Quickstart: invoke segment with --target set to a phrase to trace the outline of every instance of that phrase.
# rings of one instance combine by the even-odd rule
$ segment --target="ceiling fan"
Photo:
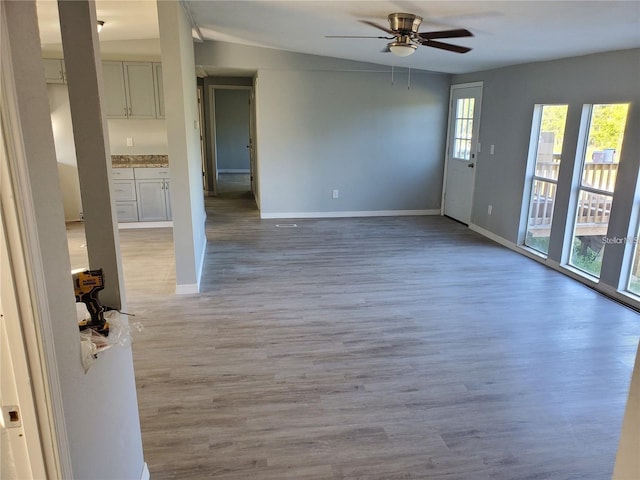
[[[417,32],[422,22],[423,18],[417,15],[406,13],[392,13],[388,15],[390,27],[386,28],[373,22],[365,20],[361,20],[361,22],[385,32],[390,36],[326,36],[326,38],[374,38],[392,40],[381,52],[390,52],[402,57],[410,55],[415,52],[419,45],[427,46],[457,53],[465,53],[470,52],[471,48],[451,44],[434,40],[449,38],[472,37],[472,33],[465,29],[454,29],[441,31],[425,32]]]

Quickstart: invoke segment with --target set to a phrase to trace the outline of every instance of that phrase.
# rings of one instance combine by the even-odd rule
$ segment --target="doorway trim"
[[[449,109],[447,119],[447,128],[444,163],[443,179],[441,201],[441,215],[445,216],[445,200],[447,191],[447,178],[449,167],[450,154],[452,147],[451,141],[453,133],[451,128],[452,122],[452,117],[455,113],[453,102],[454,91],[465,88],[469,88],[480,87],[481,91],[480,96],[480,101],[477,106],[477,112],[478,118],[477,125],[473,125],[473,129],[477,131],[477,137],[475,140],[475,145],[472,146],[473,153],[475,154],[475,163],[477,167],[477,158],[479,151],[478,145],[480,145],[479,138],[482,100],[483,92],[483,81],[478,81],[451,85],[450,89],[449,104]],[[476,170],[474,170],[474,177],[471,195],[471,212],[473,212],[473,202],[475,190],[475,186]],[[473,223],[470,217],[469,226]]]
[[[71,458],[63,407],[62,392],[54,347],[53,325],[46,292],[46,280],[43,272],[35,216],[20,120],[11,54],[6,36],[6,15],[0,15],[0,56],[2,60],[0,99],[0,148],[1,168],[6,175],[3,181],[9,188],[2,188],[2,233],[7,243],[7,254],[12,266],[11,270],[13,295],[8,301],[15,302],[20,330],[9,339],[11,345],[19,345],[26,360],[27,375],[29,388],[24,387],[22,391],[23,397],[31,397],[32,412],[26,411],[27,415],[32,414],[38,423],[27,441],[30,452],[39,452],[38,458],[30,458],[34,473],[44,468],[48,478],[73,478]],[[26,420],[24,409],[21,416]],[[22,194],[13,195],[16,191]]]

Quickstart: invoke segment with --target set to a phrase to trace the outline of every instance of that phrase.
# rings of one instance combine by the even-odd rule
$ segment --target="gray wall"
[[[495,144],[495,155],[489,155],[489,148],[484,148],[478,157],[472,219],[473,223],[513,243],[517,242],[529,142],[534,104],[561,103],[569,105],[569,116],[565,138],[570,138],[570,132],[577,132],[583,104],[598,103],[635,102],[632,108],[637,108],[640,101],[640,50],[636,49],[510,67],[488,71],[453,76],[452,84],[480,81],[484,81],[480,141],[484,147]],[[624,148],[624,161],[637,163],[640,153],[636,148]],[[573,161],[575,154],[575,141],[573,146],[565,147],[563,153],[563,164]],[[628,125],[627,136],[639,131]],[[493,212],[490,217],[486,211],[489,204],[493,204]]]
[[[249,99],[250,91],[246,89],[215,89],[215,119],[216,163],[219,172],[244,170],[249,171],[250,166],[248,146],[249,140]]]
[[[215,42],[196,44],[196,63],[207,67],[257,70],[256,92],[258,173],[262,216],[328,215],[344,213],[429,210],[440,209],[440,204],[450,76],[412,70],[409,90],[407,69],[395,70],[395,84],[391,84],[391,71],[388,67],[274,50]],[[332,199],[332,189],[339,189],[340,198]]]

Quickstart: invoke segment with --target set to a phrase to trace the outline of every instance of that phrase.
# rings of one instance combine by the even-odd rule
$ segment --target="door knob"
[[[475,164],[474,163],[470,163],[466,166],[469,168],[474,168],[475,166]]]

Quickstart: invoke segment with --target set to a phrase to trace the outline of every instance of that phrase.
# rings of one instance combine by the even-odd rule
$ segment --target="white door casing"
[[[447,141],[445,172],[443,190],[443,214],[468,225],[471,221],[478,145],[481,103],[482,97],[482,82],[467,84],[453,85],[451,89]]]

